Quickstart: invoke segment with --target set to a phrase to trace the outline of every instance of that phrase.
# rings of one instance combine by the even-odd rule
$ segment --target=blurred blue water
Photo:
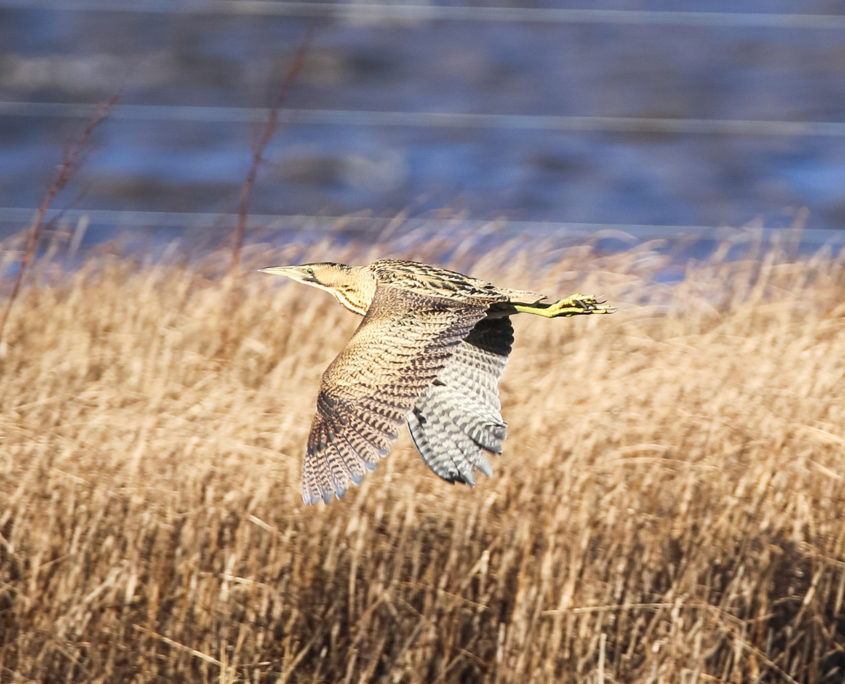
[[[418,219],[452,214],[484,219],[503,217],[531,222],[611,224],[620,228],[651,225],[740,226],[759,219],[768,227],[790,226],[803,206],[809,210],[807,226],[816,241],[845,227],[845,134],[723,133],[556,130],[548,127],[523,128],[519,118],[498,126],[392,125],[346,120],[340,114],[334,123],[286,123],[271,141],[250,208],[255,214],[339,216],[364,211],[387,217],[406,209]],[[322,20],[302,72],[285,105],[306,110],[432,112],[842,123],[845,119],[845,33],[842,29],[770,27],[729,21],[713,25],[392,20]],[[97,147],[57,205],[82,209],[151,212],[234,213],[258,126],[235,116],[222,120],[172,116],[172,106],[264,107],[275,82],[287,68],[310,20],[304,17],[249,14],[89,11],[23,8],[0,4],[0,237],[21,230],[20,214],[2,209],[36,207],[61,156],[61,148],[86,121],[59,108],[48,114],[22,105],[12,114],[1,103],[97,103],[122,85],[124,105],[159,105],[162,112],[108,120],[97,134]],[[637,9],[767,12],[798,11],[792,2],[641,3]],[[86,234],[86,244],[142,229],[135,220],[129,229],[114,217],[95,221]],[[178,221],[149,215],[149,235],[179,235]],[[209,244],[225,238],[232,224],[211,220],[201,231]],[[805,2],[799,11],[807,13],[843,12],[838,2]],[[630,3],[605,3],[604,8],[630,8]],[[566,7],[571,5],[547,2],[535,6]]]

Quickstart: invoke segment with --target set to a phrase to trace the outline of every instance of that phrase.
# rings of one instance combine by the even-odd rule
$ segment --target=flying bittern
[[[364,317],[348,344],[324,372],[303,466],[303,499],[307,504],[342,496],[351,482],[356,484],[386,456],[405,421],[421,457],[438,476],[450,482],[475,483],[474,469],[492,475],[486,452],[501,454],[506,433],[497,386],[511,349],[514,334],[509,316],[522,312],[549,318],[613,312],[594,297],[577,294],[550,304],[540,303],[546,297],[534,292],[508,289],[432,265],[393,259],[380,259],[365,267],[320,263],[260,269],[269,274],[282,275],[329,292],[346,308]]]

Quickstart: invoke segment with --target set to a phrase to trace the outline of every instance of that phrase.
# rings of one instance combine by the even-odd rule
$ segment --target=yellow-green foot
[[[592,314],[610,314],[616,310],[612,307],[604,306],[605,302],[596,298],[595,296],[577,293],[550,304],[536,304],[530,305],[518,304],[514,305],[518,312],[532,314],[550,318],[557,317]]]

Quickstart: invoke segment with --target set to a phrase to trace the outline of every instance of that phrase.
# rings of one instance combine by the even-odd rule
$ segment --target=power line
[[[292,2],[272,0],[136,0],[131,3],[111,0],[1,0],[0,7],[76,11],[102,11],[126,13],[203,14],[229,14],[267,16],[294,16],[332,19],[346,21],[459,21],[529,23],[674,25],[712,27],[717,26],[839,30],[845,27],[845,16],[829,14],[766,13],[654,10],[630,10],[524,7],[508,7],[348,2]]]
[[[348,126],[492,129],[637,133],[804,137],[845,137],[845,122],[749,120],[743,119],[688,119],[680,118],[538,115],[478,113],[419,112],[315,109],[284,109],[279,112],[279,121],[288,124],[302,124]],[[139,121],[172,121],[218,123],[253,123],[266,121],[270,110],[259,108],[184,105],[121,105],[110,114],[111,119]],[[90,118],[97,105],[78,103],[0,101],[0,116]]]
[[[609,237],[627,238],[684,237],[709,233],[727,226],[679,224],[653,224],[546,221],[413,218],[401,220],[401,225],[409,230],[420,229],[440,232],[461,229],[476,232],[495,227],[496,231],[508,235],[528,234],[537,236],[562,235],[573,237],[595,236],[603,232]],[[86,218],[90,223],[128,229],[175,227],[186,229],[234,226],[238,216],[233,213],[149,211],[133,210],[74,209],[48,211],[45,219],[49,221],[58,217],[72,223]],[[396,221],[395,217],[359,216],[352,215],[334,216],[298,214],[249,214],[247,223],[248,229],[311,231],[315,230],[329,234],[337,230],[339,226],[364,226],[373,230],[384,228]],[[845,230],[832,228],[806,228],[801,231],[802,242],[812,244],[845,244]],[[0,223],[26,225],[38,210],[34,207],[16,207],[0,206]],[[763,234],[770,236],[785,229],[762,229]],[[741,229],[750,235],[757,233],[747,229]]]

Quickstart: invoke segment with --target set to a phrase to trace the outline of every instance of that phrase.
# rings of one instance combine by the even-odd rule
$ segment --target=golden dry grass
[[[510,286],[540,289],[551,295],[598,291],[622,308],[615,316],[552,320],[516,317],[516,347],[500,390],[510,431],[504,456],[494,459],[495,476],[472,489],[447,485],[429,472],[403,435],[391,456],[340,502],[305,508],[299,494],[300,463],[321,371],[339,350],[357,322],[324,294],[248,272],[236,283],[219,280],[225,257],[196,266],[139,266],[127,258],[100,256],[70,276],[43,266],[38,285],[25,289],[8,322],[0,375],[0,681],[410,681],[732,682],[841,681],[845,650],[845,263],[842,258],[789,259],[773,250],[741,262],[716,258],[689,268],[675,285],[652,282],[661,260],[646,248],[607,258],[582,250],[545,253],[548,268],[533,268],[531,253],[510,247],[476,260],[452,253],[450,264]],[[267,257],[254,247],[243,255],[250,267],[302,260],[294,247]],[[365,261],[374,255],[321,246],[307,255]],[[406,248],[401,256],[440,259],[447,245]]]

